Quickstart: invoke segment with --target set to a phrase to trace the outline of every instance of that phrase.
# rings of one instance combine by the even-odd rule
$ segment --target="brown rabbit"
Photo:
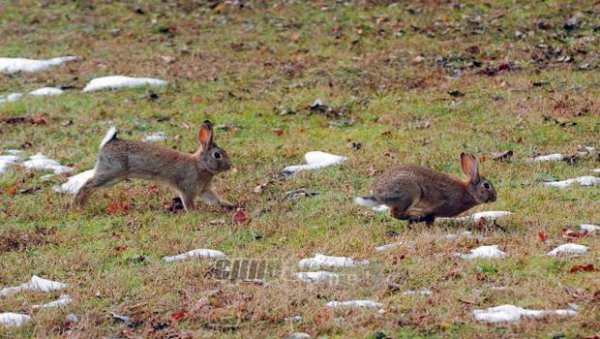
[[[80,188],[73,201],[74,206],[81,207],[85,204],[91,193],[100,188],[111,186],[128,178],[138,178],[156,181],[164,184],[170,187],[178,193],[186,211],[192,210],[195,196],[200,195],[206,203],[226,207],[233,207],[234,205],[218,196],[212,189],[210,184],[212,177],[216,174],[229,170],[231,166],[231,162],[226,152],[217,146],[213,141],[212,123],[207,120],[202,125],[199,131],[199,139],[201,146],[195,153],[189,154],[144,142],[126,141],[117,138],[117,131],[114,127],[109,130],[101,144],[98,160],[94,169],[94,175]]]
[[[380,176],[375,183],[370,197],[357,198],[357,203],[369,206],[381,204],[389,205],[392,217],[402,220],[408,220],[410,224],[418,222],[424,222],[428,225],[432,225],[436,217],[450,217],[455,216],[479,204],[494,202],[496,198],[496,193],[493,185],[478,173],[477,160],[473,155],[462,153],[461,158],[462,170],[470,178],[463,182],[436,171],[416,165],[403,165],[392,168]]]

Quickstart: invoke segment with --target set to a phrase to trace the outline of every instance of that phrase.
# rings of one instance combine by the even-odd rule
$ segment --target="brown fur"
[[[94,175],[80,188],[73,201],[73,205],[77,207],[83,207],[93,192],[98,189],[111,186],[128,178],[138,178],[150,180],[162,183],[176,191],[180,196],[187,211],[193,209],[195,197],[199,195],[208,203],[225,207],[234,207],[231,203],[219,197],[212,189],[210,183],[215,174],[229,170],[231,163],[225,151],[219,148],[212,140],[212,124],[207,120],[202,126],[199,133],[201,146],[197,152],[190,154],[144,142],[118,140],[115,136],[101,147]],[[217,159],[215,153],[220,153]]]
[[[391,214],[396,218],[413,222],[419,222],[423,221],[430,225],[438,217],[451,217],[459,214],[481,203],[492,202],[496,200],[496,193],[492,185],[478,173],[475,156],[462,153],[461,157],[462,171],[470,177],[466,182],[462,182],[447,175],[427,168],[415,165],[403,165],[391,168],[379,177],[373,187],[373,196],[378,203],[387,205],[391,207]]]

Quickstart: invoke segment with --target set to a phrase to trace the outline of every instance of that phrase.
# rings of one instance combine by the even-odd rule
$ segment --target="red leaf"
[[[540,242],[544,243],[547,239],[547,235],[543,231],[539,231],[538,233],[538,237],[540,241]]]
[[[179,321],[184,318],[187,314],[187,311],[185,310],[179,310],[181,311],[172,312],[170,316],[172,320]]]
[[[128,211],[129,206],[124,203],[120,202],[112,202],[108,205],[107,210],[107,214],[109,215],[113,215],[122,214]]]
[[[586,272],[596,272],[599,270],[595,269],[595,268],[593,264],[588,264],[586,265],[577,265],[572,267],[569,271],[569,273]]]
[[[243,224],[247,222],[248,222],[249,218],[247,214],[243,209],[239,208],[237,208],[235,213],[233,217],[236,224]]]
[[[574,231],[567,229],[563,229],[562,237],[567,240],[570,240],[580,238],[585,236],[588,235],[588,231],[584,229],[578,231]]]

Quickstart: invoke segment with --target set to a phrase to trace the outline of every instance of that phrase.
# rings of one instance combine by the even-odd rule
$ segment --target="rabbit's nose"
[[[494,194],[491,194],[488,200],[488,202],[495,202],[497,197],[496,196],[495,192]]]

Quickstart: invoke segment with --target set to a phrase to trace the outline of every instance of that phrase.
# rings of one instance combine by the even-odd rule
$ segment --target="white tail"
[[[114,126],[110,128],[102,141],[100,145],[100,149],[107,143],[115,138],[117,131],[116,126],[115,128]]]
[[[370,196],[368,197],[358,197],[354,199],[355,204],[362,206],[369,207],[375,207],[380,205],[375,199],[375,198]]]

